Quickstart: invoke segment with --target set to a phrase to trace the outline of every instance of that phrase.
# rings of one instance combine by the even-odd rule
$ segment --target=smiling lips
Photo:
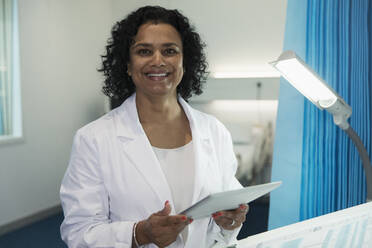
[[[145,74],[150,80],[159,81],[163,80],[168,77],[168,75],[171,73],[163,72],[161,73],[145,73]]]

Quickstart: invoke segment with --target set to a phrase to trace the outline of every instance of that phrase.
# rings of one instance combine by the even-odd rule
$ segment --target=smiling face
[[[177,97],[177,85],[181,82],[183,75],[183,48],[181,38],[177,30],[172,25],[161,23],[156,24],[152,23],[145,23],[139,27],[138,31],[134,39],[134,43],[130,48],[130,61],[128,64],[128,73],[131,77],[136,87],[136,91],[137,95],[156,96],[166,96]]]

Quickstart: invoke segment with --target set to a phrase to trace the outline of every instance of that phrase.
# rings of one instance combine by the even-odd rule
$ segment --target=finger
[[[249,210],[249,205],[245,204],[240,204],[238,210],[242,212],[247,213]]]
[[[213,214],[212,215],[213,218],[220,216],[225,216],[231,218],[233,218],[234,215],[244,213],[245,215],[248,211],[249,207],[247,204],[240,204],[238,208],[231,210],[220,211]]]
[[[238,221],[234,218],[227,217],[221,216],[219,216],[214,219],[216,222],[217,223],[225,225],[228,224],[226,225],[230,225],[233,221],[233,219],[235,223],[236,222]]]
[[[245,216],[248,210],[248,205],[244,204],[241,204],[239,207],[233,210],[222,211],[218,212],[222,214],[219,215],[224,216],[233,219],[235,219],[235,216]]]
[[[188,225],[189,225],[190,222],[189,221],[186,217],[185,219],[182,219],[182,222],[175,224],[172,226],[174,231],[178,233],[179,233]]]
[[[231,219],[235,218],[237,214],[241,214],[240,210],[236,211],[238,210],[232,210],[228,211],[222,211],[218,212],[217,217],[225,217]]]
[[[226,226],[226,228],[231,228],[228,230],[232,230],[236,228],[241,226],[242,222],[234,220],[229,220],[229,222]]]
[[[240,210],[240,215],[238,212],[237,215],[236,220],[241,222],[242,223],[246,220],[246,216],[249,210],[249,205],[245,204],[242,204],[238,207],[240,208],[236,211],[239,212]]]
[[[171,215],[173,216],[168,216],[162,220],[165,220],[161,223],[166,226],[171,226],[184,225],[189,223],[187,216],[183,215]]]
[[[212,216],[215,221],[218,225],[225,225],[228,221],[229,220],[231,219],[224,216],[227,213],[223,213],[226,211],[221,211],[213,214],[212,215]]]
[[[240,226],[240,224],[235,222],[234,224],[232,219],[231,219],[220,217],[219,219],[215,219],[216,224],[217,224],[224,229],[228,230],[232,230],[239,226]]]
[[[215,223],[217,223],[222,227],[225,229],[230,230],[232,230],[236,228],[241,226],[242,222],[238,220],[232,219],[222,217]]]
[[[218,211],[220,212],[213,213],[212,216],[214,218],[216,218],[222,216],[224,211]]]
[[[243,223],[245,221],[246,217],[246,212],[242,212],[239,210],[235,211],[220,211],[222,212],[219,218],[226,218],[230,220],[231,223],[231,220],[235,220],[236,222]]]
[[[233,216],[227,217],[226,214],[229,214],[225,212],[227,211],[221,211],[219,212],[218,212],[212,215],[216,223],[221,226],[230,225],[228,224],[232,223],[232,220]]]
[[[156,215],[165,216],[169,215],[171,211],[171,207],[168,200],[167,200],[164,205],[163,209],[156,213]]]
[[[233,210],[231,211],[221,211],[215,214],[213,218],[217,224],[225,229],[230,230],[232,230],[241,225],[245,220],[246,216],[245,212],[242,212]]]

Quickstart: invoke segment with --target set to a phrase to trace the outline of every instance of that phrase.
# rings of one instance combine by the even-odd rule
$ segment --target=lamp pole
[[[351,107],[345,103],[343,99],[339,97],[332,105],[328,107],[325,103],[321,101],[318,103],[320,107],[324,109],[331,114],[332,114],[334,123],[347,133],[346,134],[350,137],[357,149],[362,162],[363,168],[365,173],[366,181],[367,197],[366,201],[371,203],[372,199],[372,168],[368,153],[362,141],[358,135],[355,131],[350,125],[347,120],[351,116],[352,112]]]
[[[346,130],[344,130],[351,139],[356,147],[359,153],[363,166],[366,178],[367,194],[367,202],[371,202],[372,200],[372,168],[370,160],[367,151],[360,138],[357,134],[352,128],[350,125]]]
[[[334,123],[347,133],[346,134],[350,137],[357,149],[362,162],[363,168],[365,173],[366,181],[367,193],[367,197],[366,201],[368,202],[372,201],[372,168],[368,153],[362,141],[355,131],[350,125],[347,120],[351,115],[352,111],[350,106],[345,103],[343,99],[339,98],[331,106],[327,107],[320,100],[319,104],[322,108],[326,110],[332,114]]]

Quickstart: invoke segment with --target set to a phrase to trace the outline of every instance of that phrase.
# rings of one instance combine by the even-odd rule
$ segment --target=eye
[[[176,49],[172,48],[168,48],[166,49],[165,49],[163,53],[166,55],[173,55],[178,53],[178,51]]]
[[[149,49],[148,49],[142,48],[144,49],[138,49],[136,52],[136,54],[143,56],[151,55],[152,53],[153,52]]]

